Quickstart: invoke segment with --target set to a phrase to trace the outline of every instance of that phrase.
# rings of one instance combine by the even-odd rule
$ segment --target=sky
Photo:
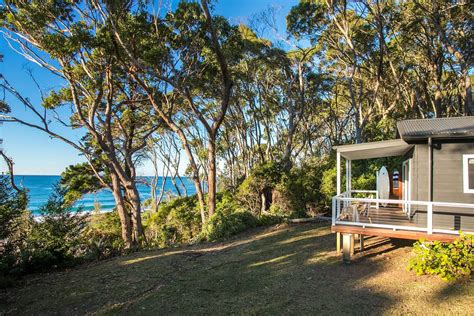
[[[0,138],[4,139],[3,147],[7,155],[15,161],[15,173],[21,175],[59,175],[67,166],[86,160],[75,149],[59,140],[51,138],[43,132],[17,124],[5,123],[0,128]],[[0,35],[0,54],[4,55],[3,61],[0,65],[0,73],[19,91],[26,96],[35,104],[40,104],[41,94],[35,82],[36,81],[44,94],[53,89],[57,89],[63,85],[60,79],[21,56],[10,48],[6,40]],[[249,24],[253,16],[271,8],[275,10],[279,33],[284,34],[285,26],[285,18],[291,7],[297,4],[299,0],[220,0],[215,5],[215,14],[225,16],[234,24]],[[12,108],[14,115],[20,116],[29,121],[34,118],[20,103],[10,98],[5,98]],[[63,126],[55,125],[55,131],[72,139],[80,137],[79,133]],[[138,175],[153,175],[153,169],[150,162],[146,162],[138,168]],[[186,166],[186,160],[179,169],[182,175]],[[5,171],[6,167],[2,160],[0,164],[0,171]],[[269,34],[267,36],[277,38],[275,34]],[[3,92],[0,90],[0,98],[3,98]],[[173,6],[179,1],[173,0]]]

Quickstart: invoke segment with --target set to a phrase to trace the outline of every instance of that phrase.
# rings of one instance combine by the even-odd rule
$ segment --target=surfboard
[[[389,199],[390,195],[390,179],[388,171],[385,166],[382,166],[378,173],[377,189],[378,191],[379,199]],[[387,206],[387,203],[380,203],[384,206]]]

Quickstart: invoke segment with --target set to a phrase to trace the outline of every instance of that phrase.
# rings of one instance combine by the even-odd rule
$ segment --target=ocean
[[[59,182],[60,176],[23,175],[22,175],[15,175],[15,182],[18,186],[22,186],[28,190],[29,201],[29,205],[28,209],[34,214],[38,215],[38,210],[47,202],[48,198],[52,192],[55,184]],[[94,209],[94,204],[99,203],[102,211],[114,209],[115,205],[114,200],[111,192],[107,188],[100,191],[92,194],[84,194],[83,198],[76,203],[75,207],[81,207],[83,211],[90,211]],[[166,181],[164,190],[165,194],[163,200],[166,200],[167,196],[176,196],[177,192],[171,181],[171,178],[168,177]],[[143,201],[151,197],[151,193],[150,187],[139,183],[138,188],[142,201]],[[190,179],[182,177],[183,182],[189,195],[195,194],[195,190],[194,185]],[[157,188],[159,194],[164,177],[159,177]],[[181,194],[184,194],[184,190],[180,187]],[[148,180],[151,180],[151,177],[144,177]],[[177,183],[179,186],[179,182],[177,179]]]

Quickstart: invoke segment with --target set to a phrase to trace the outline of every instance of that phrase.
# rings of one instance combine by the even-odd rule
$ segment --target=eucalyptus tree
[[[250,29],[241,25],[240,30],[245,41],[246,48],[236,72],[234,96],[219,141],[220,156],[224,161],[224,171],[229,181],[223,185],[234,189],[248,176],[255,167],[272,166],[285,168],[281,171],[289,171],[294,163],[298,163],[305,154],[315,154],[308,148],[320,145],[313,146],[321,135],[318,131],[321,125],[317,118],[322,102],[321,98],[324,80],[314,68],[313,60],[315,49],[296,48],[289,52],[278,48],[270,41],[260,37]],[[262,210],[267,211],[272,202],[272,188],[267,186],[258,192]]]
[[[289,33],[296,38],[306,35],[315,47],[323,52],[321,61],[327,70],[335,74],[342,84],[346,86],[345,92],[341,97],[345,99],[349,106],[346,115],[353,115],[354,119],[355,137],[358,142],[362,141],[362,131],[371,114],[373,107],[364,105],[365,93],[361,79],[363,69],[362,64],[370,54],[371,44],[370,33],[366,32],[366,25],[357,13],[344,2],[332,1],[302,1],[299,5],[293,8],[287,18]]]
[[[86,157],[92,170],[103,186],[108,187],[112,190],[122,225],[122,236],[127,247],[131,246],[133,241],[138,242],[143,234],[141,219],[141,204],[136,182],[136,166],[147,139],[161,123],[149,117],[150,106],[145,94],[127,74],[119,62],[113,37],[97,18],[90,9],[89,3],[29,1],[7,1],[2,11],[2,32],[16,50],[27,59],[48,70],[63,80],[65,87],[50,91],[48,95],[42,96],[42,105],[35,105],[4,78],[1,84],[8,91],[35,117],[36,121],[27,121],[19,115],[13,115],[9,120],[37,129],[65,142],[75,148]],[[78,140],[70,139],[55,131],[53,122],[74,129],[85,136]],[[110,182],[95,168],[94,160],[99,161],[108,171]],[[59,114],[58,108],[67,108],[70,115],[66,119]]]
[[[339,139],[336,143],[347,139],[359,142],[365,139],[379,139],[394,129],[395,119],[404,118],[461,115],[469,115],[471,106],[471,87],[469,74],[472,69],[472,13],[467,2],[416,1],[406,2],[380,1],[356,1],[302,0],[297,6],[293,7],[287,18],[288,31],[296,39],[306,38],[317,51],[319,66],[330,78],[332,91],[325,99],[330,107],[337,106],[336,120],[331,126],[353,131],[353,136],[330,132]],[[347,122],[347,117],[353,118]]]
[[[427,70],[423,78],[434,113],[438,116],[444,116],[470,114],[474,114],[474,109],[472,103],[472,86],[470,73],[473,65],[473,14],[472,5],[467,1],[435,1],[429,2],[416,1],[402,5],[403,18],[400,23],[406,28],[405,37],[406,41],[404,49],[411,51],[419,67],[423,67]],[[450,94],[454,94],[455,101],[451,101]]]
[[[173,186],[178,197],[188,196],[187,188],[179,172],[182,161],[182,151],[179,144],[179,140],[176,135],[168,130],[164,129],[157,132],[154,136],[149,139],[145,153],[151,162],[154,172],[153,178],[149,181],[145,180],[145,184],[150,187],[151,198],[150,203],[153,207],[153,209],[158,209],[159,205],[162,201],[165,193],[170,193],[165,191],[166,185],[169,180]],[[162,179],[160,187],[158,187],[158,181],[161,173]]]
[[[94,6],[113,33],[116,41],[123,51],[122,62],[127,65],[131,77],[143,88],[158,117],[163,120],[180,139],[190,162],[194,181],[201,207],[201,215],[203,222],[216,211],[216,186],[217,166],[216,159],[217,137],[231,102],[233,82],[233,68],[241,56],[240,34],[237,27],[233,26],[223,17],[212,16],[207,0],[202,0],[200,4],[194,3],[180,2],[176,10],[167,14],[163,17],[139,8],[126,14],[114,5],[94,1]],[[191,130],[197,128],[205,137],[204,142],[207,152],[206,165],[208,204],[208,215],[204,213],[203,189],[201,185],[198,165],[193,148]],[[191,115],[192,121],[187,120]]]

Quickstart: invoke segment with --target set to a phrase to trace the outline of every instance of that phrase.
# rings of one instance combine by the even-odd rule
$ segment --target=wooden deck
[[[385,228],[377,228],[352,225],[349,222],[354,222],[352,218],[341,220],[334,226],[332,226],[332,232],[336,232],[350,234],[359,234],[367,236],[380,236],[384,237],[417,240],[421,239],[432,240],[436,240],[444,242],[451,242],[459,236],[452,234],[442,234],[438,233],[430,234],[420,231]],[[419,227],[420,230],[426,228],[426,221],[420,223],[420,221],[415,222],[413,218],[409,218],[403,211],[401,208],[391,207],[381,207],[377,209],[371,207],[367,216],[359,215],[357,223],[380,224],[396,226],[414,227]],[[342,223],[346,221],[347,225]]]
[[[405,239],[416,240],[423,239],[433,241],[435,240],[443,242],[451,242],[455,240],[458,236],[453,234],[440,234],[436,233],[432,234],[428,234],[424,232],[402,230],[398,230],[378,228],[366,228],[358,226],[344,225],[337,224],[331,228],[333,233],[358,234],[366,236],[378,236],[392,238]]]

